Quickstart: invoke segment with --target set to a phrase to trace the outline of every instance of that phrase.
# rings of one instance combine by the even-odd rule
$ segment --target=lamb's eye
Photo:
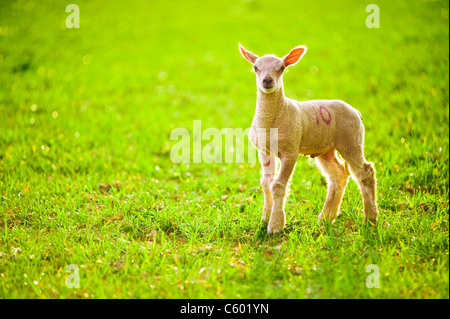
[[[253,68],[253,69],[255,72],[259,70],[258,69],[255,65]]]
[[[279,70],[280,72],[284,71],[285,67],[283,66],[281,66]]]

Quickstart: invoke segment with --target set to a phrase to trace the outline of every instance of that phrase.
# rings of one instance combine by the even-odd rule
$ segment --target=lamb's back
[[[350,139],[356,138],[359,140],[364,131],[362,123],[362,117],[358,110],[346,103],[340,100],[324,100],[298,101],[293,100],[298,110],[299,121],[301,136],[299,150],[303,154],[316,156],[332,148],[340,149],[343,143],[345,143]]]

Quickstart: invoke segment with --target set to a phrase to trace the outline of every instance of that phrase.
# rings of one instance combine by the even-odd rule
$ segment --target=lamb
[[[248,136],[258,150],[259,159],[262,165],[262,177],[260,181],[264,194],[264,202],[262,220],[268,223],[268,234],[280,233],[287,222],[284,209],[288,183],[295,167],[299,154],[315,158],[316,162],[327,181],[328,187],[326,201],[318,218],[322,221],[327,220],[333,222],[339,213],[339,209],[347,182],[350,175],[355,179],[362,194],[365,222],[376,224],[378,212],[376,200],[376,176],[373,164],[364,159],[364,128],[361,114],[357,110],[341,100],[316,100],[299,102],[284,96],[283,81],[283,73],[288,66],[296,64],[308,50],[305,46],[297,46],[281,59],[270,54],[259,57],[239,44],[240,51],[244,58],[251,63],[256,74],[257,88],[257,99],[256,110]],[[275,139],[260,135],[261,130],[268,132],[270,128],[278,130]],[[281,163],[279,172],[275,177],[277,156]],[[335,156],[337,149],[344,161]],[[270,148],[277,143],[276,151]]]

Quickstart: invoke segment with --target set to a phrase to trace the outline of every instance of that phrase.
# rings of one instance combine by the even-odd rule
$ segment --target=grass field
[[[260,0],[234,1],[78,1],[81,28],[66,28],[66,3],[59,1],[0,1],[0,298],[449,298],[449,153],[449,5],[447,1],[376,1],[380,9],[380,28],[366,28],[366,3],[359,1],[282,1]],[[259,182],[261,165],[249,163],[173,163],[170,157],[172,129],[181,128],[192,130],[194,120],[201,120],[202,128],[249,128],[254,114],[256,98],[255,76],[238,51],[238,42],[257,54],[273,53],[281,57],[300,44],[308,45],[307,55],[284,76],[285,94],[294,99],[343,99],[363,114],[366,131],[365,154],[377,169],[380,216],[377,228],[363,225],[361,195],[355,182],[349,182],[339,216],[334,225],[321,225],[317,220],[326,196],[325,180],[310,159],[300,156],[286,204],[287,226],[282,235],[269,236],[261,220],[263,195]],[[371,263],[379,269],[379,288],[368,288],[365,283]],[[78,267],[80,288],[67,288],[68,265]]]

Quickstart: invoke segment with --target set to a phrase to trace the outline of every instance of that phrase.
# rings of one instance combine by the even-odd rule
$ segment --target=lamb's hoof
[[[377,219],[376,217],[374,218],[367,218],[365,219],[365,223],[369,225],[374,227],[377,226]]]
[[[283,210],[277,211],[279,210],[276,210],[271,212],[270,218],[268,226],[268,233],[271,234],[276,234],[282,232],[286,222],[285,214]]]
[[[323,213],[320,213],[318,217],[318,221],[322,224],[324,222],[324,218]]]
[[[318,215],[318,220],[321,225],[326,224],[334,224],[336,219],[331,220],[327,218],[326,219],[322,213],[320,213],[319,217]]]
[[[282,232],[284,227],[284,225],[280,224],[271,223],[269,222],[267,230],[268,232],[268,234],[278,234]]]
[[[271,227],[269,224],[268,229],[268,234],[272,234],[275,235],[281,233],[282,229],[283,228],[277,228]]]
[[[364,210],[365,223],[370,225],[372,226],[376,226],[377,224],[378,211],[377,209],[373,207],[370,207]]]

